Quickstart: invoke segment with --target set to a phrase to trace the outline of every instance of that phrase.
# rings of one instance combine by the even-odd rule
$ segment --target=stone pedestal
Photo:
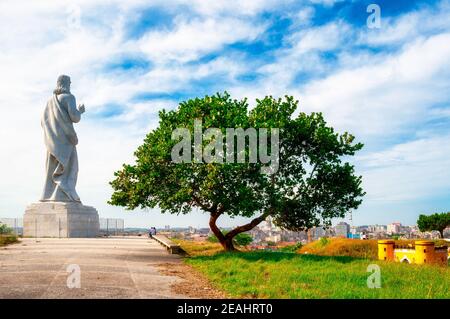
[[[23,229],[23,233],[25,237],[36,237],[77,238],[97,237],[99,233],[99,217],[96,209],[89,206],[85,206],[80,203],[74,202],[40,202],[31,204],[27,208],[24,216]]]

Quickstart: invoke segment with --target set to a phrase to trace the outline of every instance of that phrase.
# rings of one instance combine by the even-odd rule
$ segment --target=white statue
[[[57,78],[57,86],[52,97],[47,103],[41,123],[42,127],[44,131],[45,143],[47,151],[45,184],[43,193],[40,201],[43,202],[53,201],[58,202],[80,202],[80,199],[75,189],[77,180],[78,170],[78,160],[76,148],[78,140],[73,124],[80,122],[81,114],[85,112],[84,105],[76,106],[76,99],[70,92],[70,76],[62,75]]]
[[[47,103],[41,122],[42,127],[44,131],[45,143],[47,151],[45,184],[43,193],[39,202],[28,205],[24,213],[23,235],[27,237],[55,237],[60,238],[83,237],[96,237],[99,232],[99,218],[97,210],[93,207],[83,205],[75,189],[77,181],[78,169],[78,161],[76,147],[78,140],[73,124],[79,122],[85,110],[84,105],[76,106],[76,99],[70,92],[70,77],[62,75],[57,78],[57,86],[52,97]]]

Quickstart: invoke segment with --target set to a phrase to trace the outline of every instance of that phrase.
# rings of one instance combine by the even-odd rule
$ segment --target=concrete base
[[[41,202],[35,203],[28,206],[24,215],[23,230],[24,237],[46,237],[69,238],[82,238],[97,237],[99,233],[99,217],[96,209],[89,206],[85,206],[80,203],[74,202]]]

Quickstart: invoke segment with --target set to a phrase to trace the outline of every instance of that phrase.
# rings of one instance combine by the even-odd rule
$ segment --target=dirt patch
[[[158,269],[163,275],[176,276],[183,279],[183,281],[171,285],[171,290],[177,294],[186,295],[191,298],[212,299],[219,299],[230,298],[225,293],[213,287],[206,277],[189,265],[182,263],[178,264],[170,263],[165,263],[161,264],[158,264]]]

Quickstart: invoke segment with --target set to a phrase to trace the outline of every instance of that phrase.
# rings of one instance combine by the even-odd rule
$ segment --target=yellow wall
[[[433,263],[435,247],[434,248],[434,243],[429,241],[416,241],[415,244],[416,259],[416,263],[419,264]]]
[[[395,249],[395,245],[393,240],[378,240],[378,256],[379,260],[393,261],[420,264],[447,264],[448,254],[447,249],[441,249],[435,250],[435,244],[431,241],[415,241],[415,249]]]
[[[378,243],[378,256],[379,260],[393,261],[394,259],[394,243],[396,243],[392,240],[379,240]]]
[[[399,262],[403,262],[414,263],[416,262],[415,253],[416,252],[412,249],[395,249],[394,253],[395,255],[395,261]]]

